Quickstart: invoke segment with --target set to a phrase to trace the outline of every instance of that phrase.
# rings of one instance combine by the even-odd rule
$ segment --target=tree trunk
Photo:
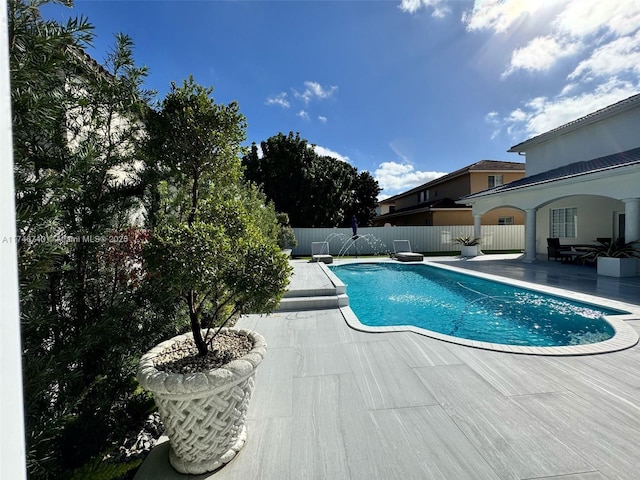
[[[195,292],[191,291],[188,295],[188,305],[191,329],[193,333],[194,341],[198,349],[199,355],[204,357],[208,352],[208,348],[202,336],[201,327],[198,313],[196,309],[195,303]]]

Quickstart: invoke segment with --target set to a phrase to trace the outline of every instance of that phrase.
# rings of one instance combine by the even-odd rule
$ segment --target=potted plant
[[[638,257],[640,257],[640,252],[637,247],[635,242],[625,243],[623,239],[619,238],[616,241],[610,242],[597,241],[595,245],[587,249],[587,253],[581,258],[585,261],[597,261],[597,275],[620,277],[637,276]]]
[[[474,257],[478,255],[479,245],[481,238],[476,238],[469,236],[461,236],[454,239],[454,244],[461,245],[461,257]]]
[[[259,333],[226,326],[245,312],[270,312],[277,306],[288,282],[290,269],[287,258],[281,254],[274,234],[278,229],[275,212],[254,187],[243,184],[239,156],[244,135],[244,117],[238,112],[237,104],[216,105],[210,95],[211,91],[196,84],[191,79],[179,88],[173,84],[159,111],[149,122],[149,169],[156,171],[152,214],[152,233],[143,253],[148,280],[164,300],[166,310],[184,316],[189,331],[160,344],[141,357],[137,379],[143,387],[152,392],[170,442],[169,462],[180,473],[199,474],[215,470],[230,461],[243,446],[246,438],[245,418],[254,383],[254,375],[266,352],[266,342]]]
[[[289,258],[291,255],[292,249],[296,247],[298,244],[293,228],[290,226],[288,214],[280,212],[276,214],[279,228],[277,234],[279,247],[281,248],[281,252]]]

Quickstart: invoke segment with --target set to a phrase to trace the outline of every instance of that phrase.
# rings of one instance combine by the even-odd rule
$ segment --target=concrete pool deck
[[[137,473],[135,479],[272,479],[277,480],[340,479],[538,479],[575,480],[636,479],[640,470],[640,345],[613,353],[585,356],[552,357],[495,352],[448,343],[410,332],[366,333],[349,328],[339,307],[317,310],[280,312],[265,316],[250,315],[241,320],[240,326],[257,329],[268,340],[268,353],[257,373],[255,390],[248,414],[248,442],[234,461],[215,473],[196,476],[178,475],[168,464],[168,442],[157,445]],[[593,268],[548,262],[524,264],[511,257],[484,256],[476,261],[434,257],[426,261],[453,262],[458,266],[640,305],[640,278],[618,279],[598,278]],[[326,276],[321,265],[294,260],[295,273],[291,289],[316,291],[326,287]],[[628,325],[640,332],[640,320],[627,321]]]

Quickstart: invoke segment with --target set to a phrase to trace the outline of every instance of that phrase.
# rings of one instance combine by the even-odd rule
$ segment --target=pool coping
[[[638,333],[625,321],[640,320],[640,306],[619,301],[529,282],[455,267],[425,259],[421,262],[403,262],[404,265],[419,264],[426,264],[433,267],[494,281],[505,284],[552,295],[562,298],[597,306],[630,312],[618,315],[606,315],[605,319],[614,329],[613,337],[604,341],[590,344],[552,347],[529,347],[476,341],[443,334],[411,325],[375,327],[362,324],[353,310],[348,306],[339,307],[347,325],[356,330],[370,333],[411,332],[450,343],[476,348],[501,352],[530,355],[567,356],[589,355],[607,353],[623,350],[635,346],[639,340]],[[352,263],[398,263],[393,259],[349,259],[336,262],[335,266]],[[334,284],[345,286],[343,282],[327,267],[325,272]]]

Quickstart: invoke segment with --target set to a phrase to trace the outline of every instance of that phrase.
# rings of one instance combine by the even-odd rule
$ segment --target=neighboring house
[[[128,79],[121,80],[82,50],[77,48],[69,48],[71,62],[67,70],[59,74],[64,77],[66,91],[70,98],[61,126],[66,145],[70,152],[74,153],[86,151],[99,156],[96,173],[102,175],[101,168],[107,167],[104,187],[126,191],[128,195],[139,195],[143,188],[140,176],[145,164],[135,154],[137,146],[146,133],[141,111],[132,108],[132,104],[139,108],[147,108],[143,105],[137,105],[131,96],[125,83]],[[130,222],[135,225],[140,225],[144,222],[145,212],[144,208],[140,202],[139,206],[130,212]],[[124,67],[120,66],[119,74],[126,74]]]
[[[547,238],[556,237],[565,244],[588,244],[600,237],[615,239],[621,237],[628,242],[640,240],[640,93],[511,147],[509,152],[526,153],[526,176],[519,180],[481,192],[470,194],[458,202],[472,205],[474,217],[485,223],[485,218],[493,218],[490,212],[507,206],[526,212],[525,261],[534,261],[539,254],[546,258]],[[475,232],[480,232],[480,222],[475,224]]]
[[[482,160],[473,164],[380,202],[380,213],[373,221],[374,226],[426,226],[475,225],[471,207],[455,203],[463,196],[493,188],[520,179],[525,176],[525,167],[523,163],[488,160]],[[506,207],[493,210],[483,218],[483,223],[489,225],[524,225],[524,215],[522,211]]]

